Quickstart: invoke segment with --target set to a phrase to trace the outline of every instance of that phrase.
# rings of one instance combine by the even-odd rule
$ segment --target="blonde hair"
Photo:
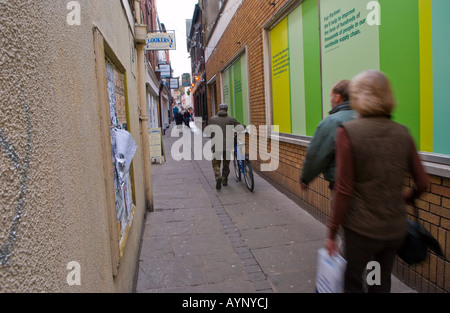
[[[388,78],[381,72],[374,70],[369,70],[361,73],[354,77],[350,84],[350,104],[353,109],[362,116],[389,116],[394,108],[396,104]]]

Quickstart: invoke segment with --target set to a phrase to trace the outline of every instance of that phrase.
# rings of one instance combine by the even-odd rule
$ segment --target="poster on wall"
[[[329,0],[322,0],[320,3],[320,14],[322,75],[323,105],[323,116],[325,117],[331,109],[329,99],[330,90],[335,83],[342,79],[351,79],[361,71],[370,69],[379,70],[380,64],[379,29],[378,25],[369,25],[367,17],[370,12],[367,8],[367,1],[341,0],[342,1]]]
[[[127,130],[125,102],[124,87],[124,75],[118,71],[110,61],[106,59],[107,88],[109,100],[110,114],[110,129],[114,184],[117,222],[118,222],[122,239],[127,229],[131,226],[133,217],[133,198],[131,186],[130,166],[136,150],[137,146],[131,135]]]
[[[123,124],[127,123],[126,112],[125,96],[124,87],[124,76],[120,73],[118,71],[114,71],[114,88],[116,104],[116,108],[117,122],[119,124]]]

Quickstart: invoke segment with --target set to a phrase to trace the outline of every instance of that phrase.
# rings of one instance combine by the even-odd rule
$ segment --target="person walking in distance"
[[[332,109],[329,113],[330,115],[325,118],[320,122],[307,150],[307,154],[305,160],[300,178],[300,182],[302,190],[306,190],[309,183],[322,172],[324,177],[329,183],[329,188],[332,190],[335,178],[335,134],[337,129],[341,124],[354,118],[355,112],[350,108],[349,99],[348,88],[350,81],[346,80],[341,80],[332,87],[330,94],[330,101]]]
[[[216,185],[216,189],[221,189],[222,185],[227,186],[228,182],[228,178],[230,171],[229,167],[231,155],[231,150],[226,149],[233,149],[233,139],[234,141],[233,133],[227,134],[227,126],[229,125],[233,126],[242,125],[234,118],[228,115],[228,104],[220,104],[218,114],[214,116],[210,119],[209,125],[216,125],[221,131],[223,138],[222,143],[222,147],[214,145],[212,147],[213,156],[212,163],[213,168],[215,177]],[[210,136],[214,138],[216,134]],[[221,164],[222,166],[222,172],[221,169]]]
[[[182,125],[184,121],[184,118],[182,112],[178,111],[177,112],[174,117],[177,127],[180,129],[182,128]]]
[[[178,114],[179,110],[179,108],[175,105],[173,108],[173,120],[175,120],[175,116]]]
[[[188,108],[187,107],[183,114],[184,122],[187,127],[191,127],[190,126],[191,115]]]
[[[365,71],[356,76],[350,84],[350,105],[360,116],[354,120],[344,123],[338,128],[336,142],[336,176],[335,193],[325,247],[331,255],[337,252],[336,235],[338,230],[342,225],[344,237],[344,256],[347,261],[344,288],[344,292],[391,292],[391,274],[395,256],[408,232],[407,215],[405,206],[427,189],[429,182],[418,155],[414,141],[406,127],[391,120],[391,112],[396,104],[387,77],[379,71]],[[381,285],[366,286],[365,270],[369,261],[379,262]],[[415,187],[406,192],[402,189],[408,171],[415,181]]]

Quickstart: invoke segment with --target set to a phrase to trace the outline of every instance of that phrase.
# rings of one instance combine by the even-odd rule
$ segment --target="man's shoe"
[[[228,186],[227,181],[226,181],[222,182],[223,187],[224,186],[227,186],[227,184]]]
[[[216,182],[216,189],[219,190],[221,189],[222,182],[221,179],[218,179]]]

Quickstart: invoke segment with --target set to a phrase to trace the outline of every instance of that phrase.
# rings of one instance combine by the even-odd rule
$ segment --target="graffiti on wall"
[[[24,155],[20,155],[14,143],[10,141],[4,129],[0,128],[0,152],[5,155],[7,160],[11,162],[15,173],[20,179],[17,202],[9,204],[14,206],[13,214],[10,225],[4,225],[9,228],[9,233],[5,241],[0,243],[0,265],[2,266],[7,265],[12,251],[15,244],[24,209],[30,159],[31,149],[31,126],[29,106],[28,102],[24,101],[23,107],[26,120],[26,146]]]

